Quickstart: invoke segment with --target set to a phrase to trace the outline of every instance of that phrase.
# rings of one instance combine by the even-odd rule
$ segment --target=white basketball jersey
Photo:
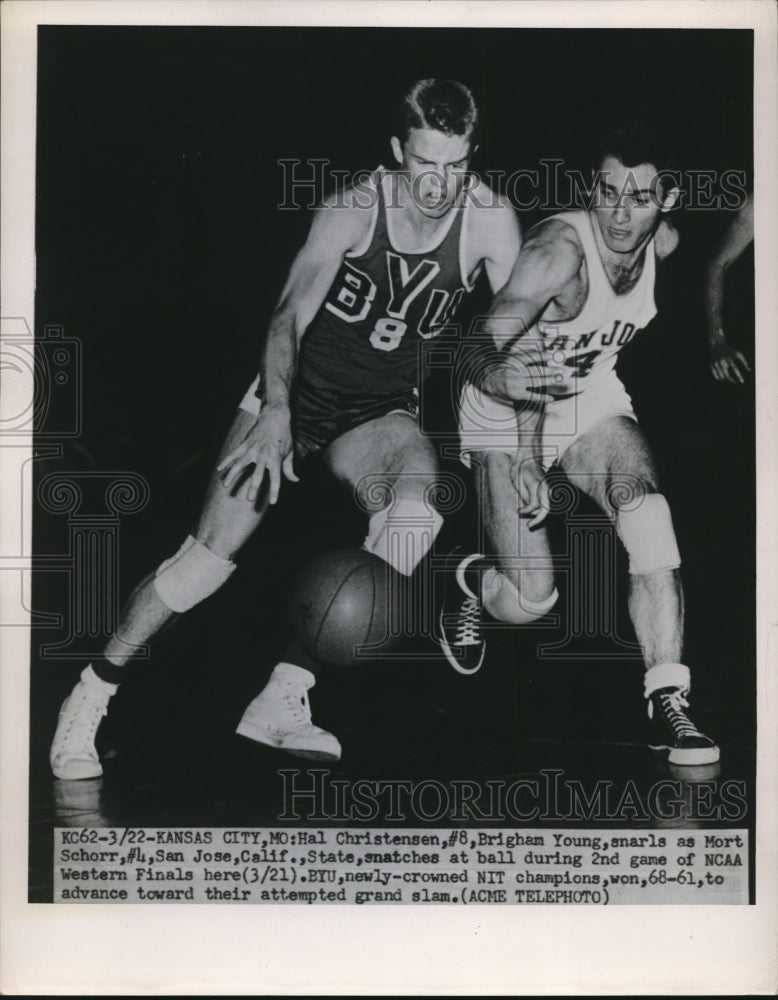
[[[653,237],[647,244],[642,273],[633,288],[625,294],[617,294],[610,283],[596,244],[592,226],[597,224],[585,210],[557,215],[552,218],[571,226],[576,230],[584,253],[588,283],[586,300],[578,316],[569,320],[539,320],[537,324],[552,364],[560,364],[573,371],[577,393],[587,391],[598,385],[613,372],[619,350],[656,315],[654,291],[656,267]]]

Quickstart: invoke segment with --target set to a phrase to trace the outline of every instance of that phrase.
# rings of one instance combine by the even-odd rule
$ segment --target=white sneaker
[[[260,694],[249,704],[236,730],[238,734],[260,743],[284,750],[294,755],[305,758],[338,761],[341,756],[341,746],[334,735],[312,724],[307,691],[315,684],[315,676],[303,668],[289,663],[280,663],[275,667],[267,684]]]
[[[58,779],[73,780],[99,777],[103,772],[95,746],[95,738],[98,727],[107,710],[108,702],[117,689],[117,685],[110,684],[97,677],[90,665],[81,673],[81,678],[61,707],[57,727],[50,751],[50,762],[53,773]]]

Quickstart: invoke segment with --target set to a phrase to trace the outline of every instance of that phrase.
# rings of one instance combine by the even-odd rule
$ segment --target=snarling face
[[[471,141],[469,135],[449,135],[434,129],[422,128],[412,128],[403,144],[396,138],[392,139],[393,152],[405,175],[414,204],[424,215],[433,218],[442,216],[455,204],[466,177],[471,150]]]

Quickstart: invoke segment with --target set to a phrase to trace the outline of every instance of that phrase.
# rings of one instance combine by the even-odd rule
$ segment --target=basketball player
[[[612,520],[629,556],[629,610],[645,659],[644,692],[657,743],[674,765],[711,764],[719,759],[719,749],[687,716],[690,670],[682,661],[683,611],[679,553],[668,504],[660,491],[654,463],[627,394],[614,369],[619,349],[655,316],[654,288],[656,264],[672,252],[678,239],[674,229],[660,225],[680,195],[668,172],[673,166],[661,138],[636,128],[611,135],[601,148],[593,207],[552,217],[530,231],[508,282],[494,300],[486,326],[502,356],[478,386],[468,385],[462,394],[460,424],[463,459],[480,469],[480,505],[489,539],[497,554],[496,567],[475,555],[462,562],[457,575],[472,621],[480,602],[498,621],[519,622],[536,609],[523,598],[520,585],[531,562],[522,546],[527,518],[538,532],[544,512],[543,475],[554,462],[575,486],[596,501]],[[535,370],[547,401],[517,407],[516,378]],[[463,615],[453,604],[444,612],[442,623],[455,647]]]
[[[475,146],[478,112],[470,90],[456,81],[424,80],[414,83],[402,99],[400,124],[390,143],[397,168],[377,170],[368,183],[324,204],[315,214],[307,240],[294,261],[268,330],[257,380],[243,399],[211,480],[199,524],[178,551],[136,588],[101,659],[87,666],[62,708],[49,759],[57,778],[89,778],[102,773],[94,742],[97,728],[134,652],[175,616],[186,612],[220,588],[235,570],[235,556],[279,498],[282,480],[296,481],[303,461],[318,456],[337,479],[353,488],[368,475],[384,474],[392,500],[370,517],[364,547],[407,576],[430,549],[443,520],[426,499],[437,472],[436,454],[417,426],[418,344],[448,324],[483,268],[494,291],[506,282],[519,249],[519,228],[513,209],[466,171]],[[239,734],[303,756],[337,760],[342,752],[336,737],[312,724],[308,696],[317,666],[295,642],[240,720]]]
[[[728,341],[725,333],[723,319],[724,281],[727,270],[739,258],[754,239],[754,212],[753,193],[751,193],[728,227],[720,244],[706,266],[704,291],[711,371],[716,380],[744,384],[746,373],[751,370],[745,356]]]

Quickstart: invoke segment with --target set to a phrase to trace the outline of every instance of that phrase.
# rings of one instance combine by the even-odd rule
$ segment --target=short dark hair
[[[412,128],[425,128],[434,129],[449,135],[470,136],[472,144],[477,130],[479,118],[478,109],[473,95],[469,88],[458,81],[443,79],[423,79],[414,82],[406,91],[400,103],[400,112],[397,130],[398,138],[405,143]]]
[[[649,164],[655,167],[657,172],[657,190],[661,198],[665,197],[671,188],[680,186],[681,180],[679,162],[674,143],[667,130],[658,127],[652,123],[638,121],[617,127],[603,136],[595,146],[591,160],[594,174],[600,170],[605,159],[612,156],[628,168],[634,168],[642,164]]]
[[[665,131],[647,123],[631,123],[614,129],[600,140],[593,152],[592,166],[595,171],[600,169],[604,160],[609,156],[616,158],[626,167],[633,168],[641,164],[652,164],[661,175],[667,172],[677,173],[679,169],[678,159],[672,140]]]

